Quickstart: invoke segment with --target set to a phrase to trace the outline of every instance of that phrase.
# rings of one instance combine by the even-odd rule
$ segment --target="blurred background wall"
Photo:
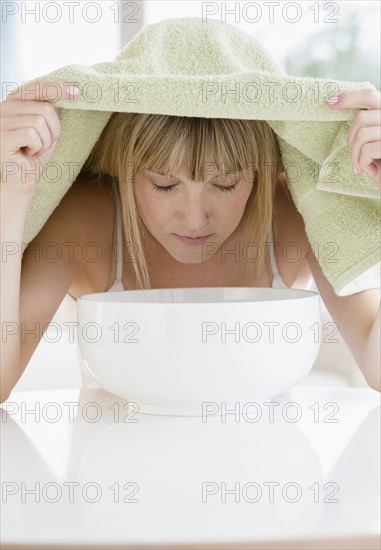
[[[380,90],[380,1],[374,0],[328,2],[324,0],[291,2],[286,0],[270,1],[213,1],[101,0],[92,2],[85,0],[39,0],[0,0],[1,10],[1,68],[2,98],[4,94],[4,82],[19,83],[44,75],[61,66],[68,64],[91,64],[112,59],[133,36],[145,25],[169,18],[188,16],[218,19],[238,26],[259,40],[288,73],[297,76],[309,76],[356,81],[369,81]]]

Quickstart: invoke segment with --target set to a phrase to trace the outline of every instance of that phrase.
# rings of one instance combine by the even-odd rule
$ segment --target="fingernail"
[[[338,96],[335,96],[331,98],[326,102],[330,105],[334,105],[337,104],[339,100]]]
[[[353,168],[356,174],[360,174],[360,173],[356,167],[357,166],[353,165]]]
[[[68,88],[67,86],[67,93],[70,95],[78,95],[80,92],[81,91],[77,88],[73,86],[69,86]]]

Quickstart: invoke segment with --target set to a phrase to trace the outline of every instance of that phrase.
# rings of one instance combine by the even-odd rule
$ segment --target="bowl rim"
[[[80,295],[77,299],[77,303],[85,303],[120,304],[122,303],[137,306],[145,306],[149,305],[164,306],[199,306],[208,305],[221,306],[235,303],[240,305],[261,302],[283,302],[320,297],[319,292],[312,290],[285,288],[259,287],[175,287],[171,288],[166,288],[135,290],[110,291],[95,293],[89,293]],[[207,296],[201,301],[133,301],[134,296],[141,296],[142,293],[153,294],[158,292],[181,291],[195,291],[195,289],[199,290],[203,293],[212,290],[224,290],[229,289],[233,290],[250,291],[255,290],[269,294],[274,293],[274,298],[270,297],[255,299],[249,299],[245,300],[232,298],[225,302],[209,300]],[[121,299],[128,294],[131,300]],[[290,294],[289,298],[286,294]]]

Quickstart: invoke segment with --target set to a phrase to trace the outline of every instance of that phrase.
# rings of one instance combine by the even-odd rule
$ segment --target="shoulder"
[[[55,212],[62,236],[66,238],[73,238],[77,244],[76,251],[80,252],[85,244],[93,242],[102,248],[111,242],[112,236],[115,205],[110,185],[88,173],[80,173],[75,181],[62,199]],[[83,256],[82,252],[76,259],[80,263]]]
[[[71,186],[61,201],[60,206],[68,208],[69,206],[71,211],[81,211],[84,213],[89,210],[90,207],[95,207],[103,204],[106,208],[113,205],[111,185],[107,179],[103,179],[87,172],[81,172]]]
[[[91,174],[81,173],[64,196],[35,239],[42,247],[45,242],[55,241],[62,251],[62,261],[75,266],[76,277],[91,279],[95,277],[94,281],[90,283],[93,288],[106,284],[109,273],[109,267],[111,260],[115,210],[115,201],[109,186],[96,179]]]
[[[113,236],[115,212],[115,202],[111,183],[96,177],[88,173],[81,173],[66,194],[59,205],[61,209],[60,215],[61,239],[65,236],[65,240],[71,242],[72,260],[75,264],[75,276],[68,292],[75,298],[82,294],[105,291],[108,287],[113,256]]]

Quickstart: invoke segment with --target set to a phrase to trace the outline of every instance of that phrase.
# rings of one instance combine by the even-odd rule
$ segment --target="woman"
[[[25,251],[9,255],[1,265],[2,292],[1,315],[7,322],[7,339],[1,343],[1,401],[6,400],[29,361],[43,333],[67,293],[74,295],[115,290],[114,275],[115,264],[119,259],[116,283],[127,289],[202,286],[301,286],[313,277],[328,309],[370,387],[380,391],[379,349],[380,309],[380,289],[372,289],[339,298],[321,271],[306,236],[303,220],[297,211],[288,192],[276,136],[264,121],[175,117],[159,115],[115,113],[106,126],[78,178],[42,229]],[[58,112],[49,101],[49,86],[41,86],[41,95],[37,101],[21,101],[20,92],[12,93],[1,105],[2,163],[15,163],[30,170],[23,182],[20,175],[1,180],[1,244],[22,243],[27,211],[42,169],[52,157],[61,132]],[[381,158],[380,93],[372,89],[344,93],[327,108],[360,108],[351,125],[347,140],[355,168],[370,173],[376,185],[381,186]],[[120,218],[119,203],[124,225],[123,259],[112,253],[113,234]],[[59,261],[50,261],[41,251],[53,240],[63,252]],[[283,256],[288,243],[296,243],[297,259]],[[89,243],[95,243],[100,255],[89,254]],[[273,240],[278,245],[274,252],[268,246]],[[55,83],[63,88],[63,97],[71,97],[63,85]]]

